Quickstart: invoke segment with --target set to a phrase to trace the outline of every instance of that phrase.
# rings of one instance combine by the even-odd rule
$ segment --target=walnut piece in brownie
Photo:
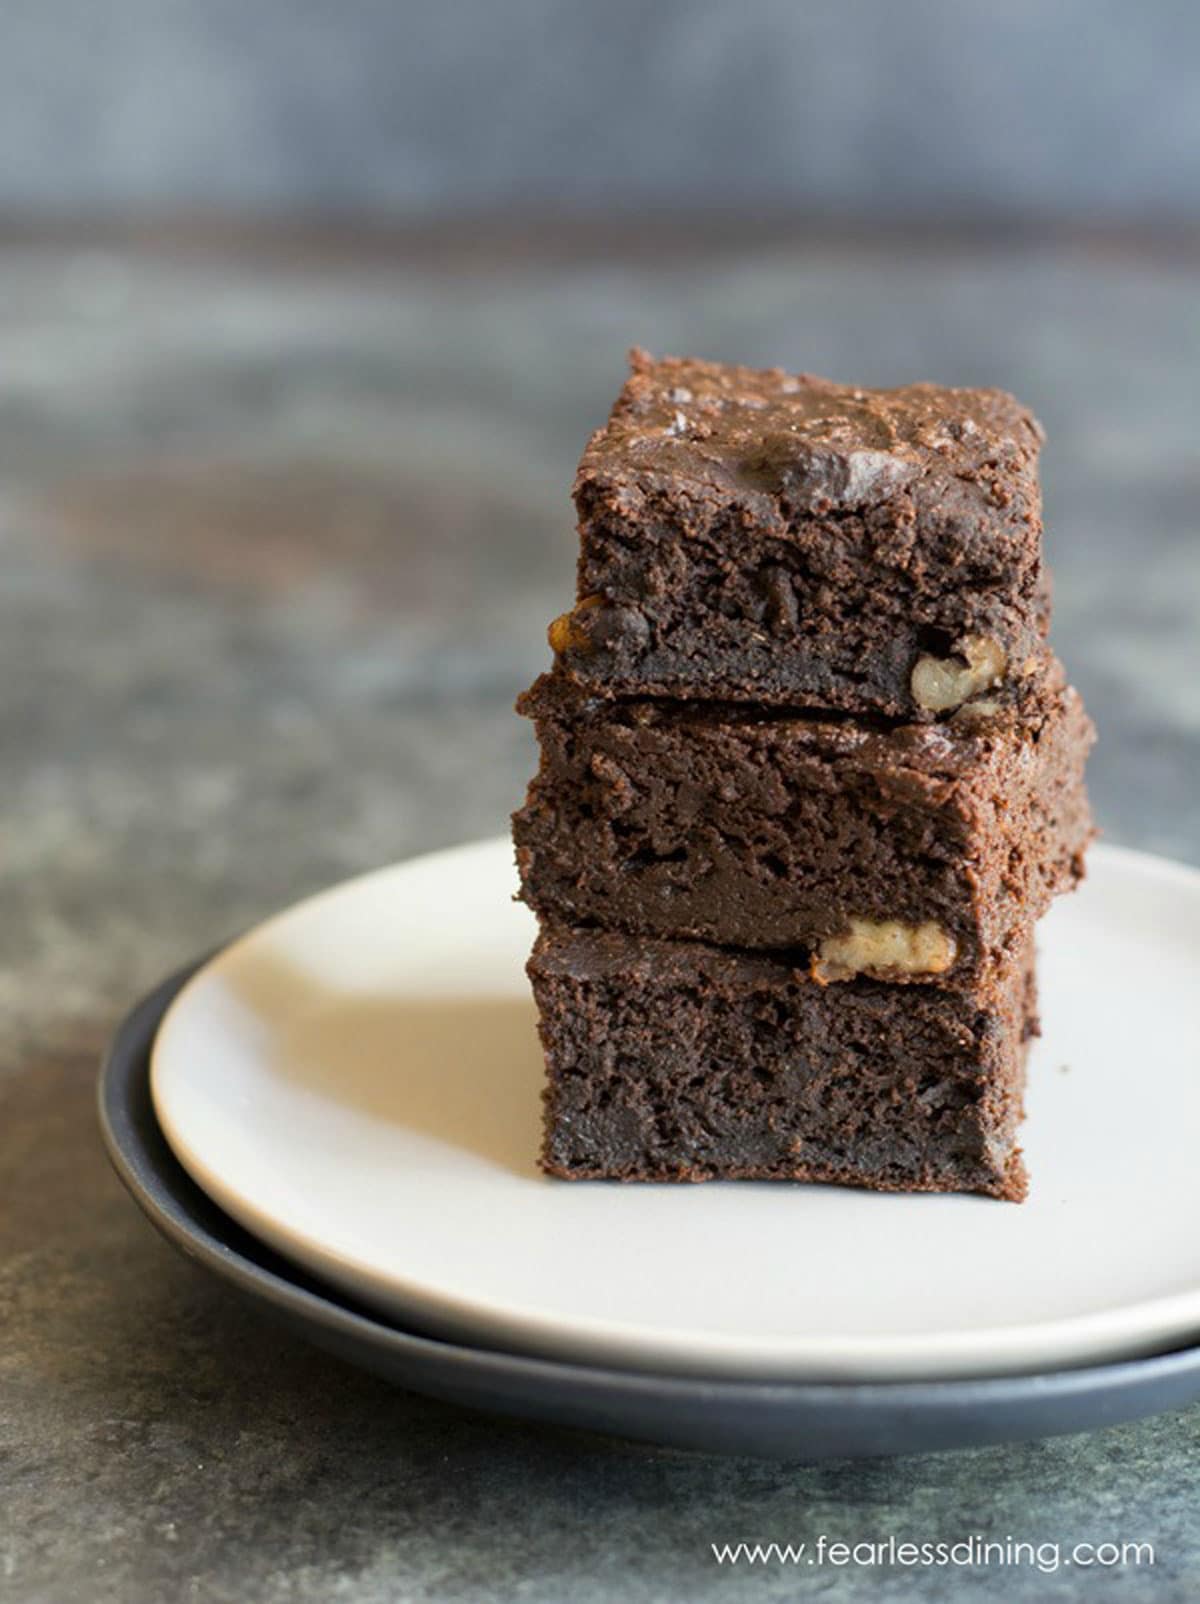
[[[1033,415],[1003,391],[914,385],[888,391],[854,388],[810,376],[679,359],[655,359],[634,350],[631,374],[606,424],[592,437],[581,460],[574,490],[581,540],[576,607],[551,626],[550,640],[562,670],[599,694],[688,696],[877,713],[891,718],[932,719],[1024,675],[1048,628],[1049,595],[1042,563],[1038,455],[1043,435]]]

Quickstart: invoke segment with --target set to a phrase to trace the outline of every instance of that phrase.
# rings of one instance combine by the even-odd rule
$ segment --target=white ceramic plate
[[[869,1379],[979,1375],[1053,1368],[1151,1352],[1200,1333],[1200,873],[1111,847],[1094,849],[1086,887],[1058,904],[1040,928],[1043,1038],[1033,1053],[1024,1146],[1033,1184],[1022,1207],[973,1197],[899,1196],[782,1183],[633,1186],[548,1181],[536,1171],[541,1066],[523,965],[533,934],[532,918],[514,902],[510,844],[500,839],[418,859],[343,885],[279,916],[228,948],[192,979],[170,1008],[155,1042],[152,1079],[155,1108],[171,1147],[198,1183],[238,1222],[309,1270],[408,1325],[481,1344],[653,1370],[762,1378]]]

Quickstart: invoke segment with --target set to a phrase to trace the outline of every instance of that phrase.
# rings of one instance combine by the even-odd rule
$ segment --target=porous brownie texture
[[[700,939],[741,949],[787,949],[794,965],[832,982],[861,973],[892,981],[972,987],[987,969],[1005,960],[1056,894],[1073,888],[1084,872],[1084,851],[1093,833],[1083,773],[1094,732],[1080,698],[1050,658],[1035,696],[1022,704],[973,704],[944,723],[872,728],[861,721],[758,711],[730,704],[610,701],[588,695],[558,673],[542,677],[517,705],[537,722],[541,767],[513,824],[523,899],[541,915],[560,923],[609,927],[651,937]]]
[[[885,391],[855,388],[808,376],[634,353],[628,380],[606,425],[590,439],[574,488],[581,542],[575,609],[551,626],[550,641],[562,670],[601,694],[682,696],[871,712],[892,718],[933,719],[1009,680],[1020,683],[1049,626],[1049,589],[1042,563],[1038,454],[1043,436],[1034,416],[1003,391],[915,385]]]
[[[547,1069],[543,1169],[570,1179],[690,1181],[724,1178],[830,1182],[890,1191],[975,1192],[1016,1201],[1025,1196],[1026,1178],[1015,1136],[1021,1116],[1026,1043],[1036,1029],[1032,944],[975,993],[891,986],[864,978],[838,988],[824,987],[776,957],[728,952],[696,942],[660,942],[615,933],[545,926],[529,963]]]

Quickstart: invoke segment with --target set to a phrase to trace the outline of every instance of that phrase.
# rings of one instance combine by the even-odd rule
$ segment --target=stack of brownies
[[[1038,423],[1006,393],[916,385],[888,391],[633,352],[631,374],[607,423],[588,442],[574,487],[581,540],[577,605],[549,630],[556,663],[517,704],[536,723],[542,764],[514,824],[523,897],[540,918],[530,969],[548,1072],[543,1168],[559,1177],[628,1179],[785,1178],[898,1190],[969,1191],[1020,1200],[1027,1185],[1018,1142],[1027,1041],[1037,1031],[1033,927],[1053,896],[1078,882],[1092,829],[1082,775],[1093,728],[1046,642],[1051,600],[1041,549]]]

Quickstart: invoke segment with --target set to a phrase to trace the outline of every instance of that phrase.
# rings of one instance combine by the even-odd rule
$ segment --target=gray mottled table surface
[[[574,542],[567,490],[579,446],[617,386],[626,344],[799,366],[881,384],[921,376],[1009,385],[1034,404],[1051,432],[1045,464],[1050,551],[1058,573],[1057,641],[1102,730],[1092,772],[1097,813],[1110,838],[1200,862],[1200,564],[1196,378],[1200,368],[1200,265],[1189,249],[1116,241],[726,240],[711,226],[689,241],[627,229],[589,239],[462,236],[336,248],[11,239],[0,248],[0,719],[4,757],[0,1018],[0,1596],[7,1600],[677,1599],[798,1597],[794,1571],[721,1571],[708,1543],[741,1539],[1005,1536],[1153,1541],[1155,1570],[1090,1576],[1100,1593],[1182,1600],[1200,1595],[1200,1409],[1081,1438],[887,1463],[806,1467],[695,1457],[513,1425],[391,1391],[267,1327],[153,1236],[108,1171],[94,1128],[91,1087],[100,1046],[123,1009],[166,971],[299,894],[413,851],[501,830],[533,761],[530,737],[508,708],[545,657],[543,627],[570,592]],[[805,1576],[805,1595],[1073,1597],[1072,1573],[848,1570]]]

